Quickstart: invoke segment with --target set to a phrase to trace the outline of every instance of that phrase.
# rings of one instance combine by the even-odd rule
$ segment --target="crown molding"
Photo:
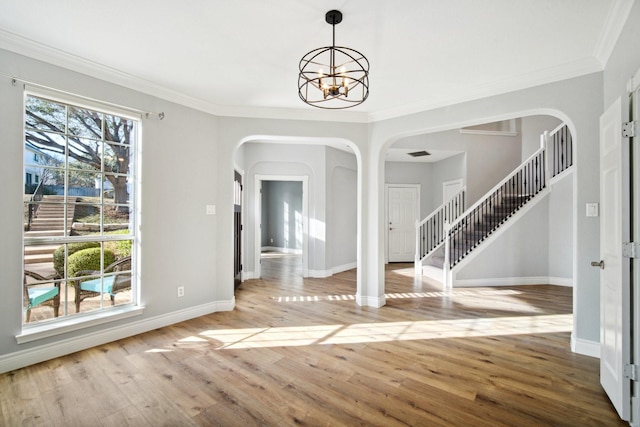
[[[596,57],[589,57],[506,79],[490,84],[481,86],[461,97],[432,100],[369,113],[356,111],[334,110],[319,110],[307,108],[286,108],[222,106],[172,90],[113,68],[88,60],[53,47],[42,44],[0,29],[0,48],[22,55],[96,78],[191,108],[221,117],[242,117],[268,119],[320,121],[358,123],[371,123],[400,117],[532,87],[602,71],[606,62]],[[633,0],[617,0],[612,8],[611,17],[598,45],[598,52],[601,57],[606,54],[607,58],[613,48],[631,8]]]
[[[0,48],[15,53],[96,78],[191,108],[218,116],[225,117],[245,117],[269,119],[276,119],[366,123],[368,119],[367,113],[352,111],[333,111],[287,108],[220,106],[198,98],[192,97],[110,67],[97,63],[67,52],[23,37],[0,29]]]
[[[596,59],[601,63],[603,68],[605,67],[627,20],[635,0],[618,0],[614,1],[608,12],[603,30],[601,33],[593,54]]]
[[[587,57],[555,66],[542,69],[529,73],[497,81],[491,84],[481,86],[461,97],[438,100],[412,104],[397,108],[382,111],[369,114],[369,122],[375,122],[399,117],[471,101],[538,86],[602,71],[604,66],[594,57]]]

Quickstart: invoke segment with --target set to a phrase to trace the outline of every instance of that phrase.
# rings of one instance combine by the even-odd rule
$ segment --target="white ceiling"
[[[404,0],[332,0],[324,1],[282,0],[117,0],[97,1],[75,0],[0,0],[0,48],[20,53],[219,115],[300,118],[365,122],[379,120],[590,73],[602,70],[627,16],[633,0]],[[363,52],[371,63],[369,100],[349,110],[325,111],[305,105],[297,95],[297,72],[300,59],[309,50],[331,44],[331,26],[325,23],[324,16],[329,9],[341,10],[345,18],[336,28],[336,43]],[[12,72],[10,65],[0,64],[0,72]]]

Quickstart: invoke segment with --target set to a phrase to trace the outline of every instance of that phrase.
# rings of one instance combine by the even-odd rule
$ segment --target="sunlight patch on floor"
[[[218,349],[238,349],[331,344],[373,343],[380,342],[492,336],[571,332],[573,325],[573,316],[569,314],[555,315],[525,316],[476,319],[456,319],[452,320],[369,323],[346,325],[328,325],[212,330],[203,331],[198,338],[205,338]]]

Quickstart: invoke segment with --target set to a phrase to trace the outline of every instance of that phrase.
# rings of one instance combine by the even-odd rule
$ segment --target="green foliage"
[[[115,253],[117,258],[120,259],[131,255],[132,247],[132,240],[120,240],[122,241],[105,242],[105,248],[111,250]],[[124,229],[118,230],[107,233],[108,234],[128,234],[130,230]]]
[[[89,248],[78,251],[69,257],[68,264],[68,271],[69,277],[74,277],[77,272],[84,270],[89,270],[100,271],[101,267],[100,260],[101,252],[100,248]],[[104,250],[104,267],[106,267],[115,261],[115,254],[109,250]]]
[[[60,277],[64,277],[64,245],[62,245],[54,251],[53,258],[54,268]],[[71,256],[78,251],[90,248],[100,248],[100,242],[81,242],[79,243],[72,243],[68,244],[68,250],[69,256]]]

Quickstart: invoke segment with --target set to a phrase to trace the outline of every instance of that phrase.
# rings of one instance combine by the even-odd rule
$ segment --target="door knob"
[[[595,261],[591,262],[591,266],[595,267],[599,267],[600,269],[604,269],[605,267],[604,261],[602,260],[601,260],[598,262]]]

